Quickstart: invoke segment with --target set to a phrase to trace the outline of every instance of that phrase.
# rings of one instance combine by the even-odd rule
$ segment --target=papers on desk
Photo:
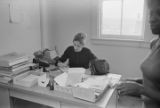
[[[56,79],[54,79],[57,84],[64,87],[65,86],[75,86],[76,84],[81,82],[84,74],[85,73],[85,69],[83,68],[69,68],[67,73],[65,72],[62,74],[56,77],[54,78]]]
[[[97,101],[100,97],[101,95],[102,97],[101,93],[102,95],[104,91],[105,93],[105,90],[110,88],[110,84],[111,82],[106,75],[101,75],[103,76],[92,76],[88,78],[84,81],[80,83],[79,83],[75,86],[78,86],[72,89],[73,95],[74,97],[82,99],[88,101],[93,102]]]
[[[88,89],[92,89],[98,92],[102,92],[105,88],[106,86],[110,86],[111,82],[111,79],[107,78],[106,75],[104,76],[93,76],[88,78],[84,81],[80,83],[77,84],[77,87],[88,88]]]
[[[106,75],[97,76],[93,75],[89,76],[88,78],[83,81],[82,79],[85,74],[85,70],[78,68],[70,68],[66,74],[66,72],[58,76],[54,79],[57,84],[55,84],[55,90],[62,92],[68,93],[72,95],[73,95],[73,97],[85,100],[91,102],[95,102],[101,98],[106,91],[112,87],[114,87],[114,85],[118,83],[121,77],[121,75],[113,74],[110,73]]]
[[[84,81],[80,83],[77,84],[77,87],[75,87],[72,89],[73,95],[74,97],[78,98],[91,102],[95,102],[99,100],[103,95],[103,94],[116,85],[119,81],[121,77],[121,75],[114,74],[110,74],[110,73],[106,75],[97,76],[93,76],[89,77]]]
[[[68,68],[67,71],[61,74],[54,78],[55,83],[54,86],[54,90],[62,92],[69,94],[73,95],[72,94],[72,86],[73,88],[76,84],[81,82],[84,74],[85,73],[85,69],[83,68]]]

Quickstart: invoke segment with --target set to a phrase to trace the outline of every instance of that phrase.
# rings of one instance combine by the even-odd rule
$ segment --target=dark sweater
[[[88,67],[89,69],[89,62],[94,59],[96,59],[96,56],[90,51],[91,50],[85,47],[79,52],[75,52],[75,51],[73,46],[69,46],[65,51],[63,55],[60,57],[59,61],[64,62],[68,59],[69,61],[69,67],[82,67],[87,69]]]

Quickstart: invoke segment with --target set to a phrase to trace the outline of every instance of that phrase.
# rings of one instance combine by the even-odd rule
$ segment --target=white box
[[[38,78],[42,76],[44,73],[39,70],[40,71],[28,71],[19,75],[17,75],[17,76],[13,78],[13,84],[19,85],[27,87],[31,87],[37,84],[38,82]]]
[[[74,87],[72,88],[73,96],[74,97],[85,100],[91,102],[95,102],[97,98],[97,95],[96,95],[94,90],[93,89],[89,89],[80,87]]]
[[[65,93],[72,95],[72,87],[66,87],[65,85],[65,87],[57,85],[58,84],[54,83],[54,90],[57,91]]]
[[[91,102],[95,102],[99,100],[104,94],[105,93],[110,89],[116,86],[116,85],[119,81],[121,77],[121,75],[115,74],[114,74],[108,73],[110,74],[97,76],[96,75],[88,77],[87,79],[82,82],[78,84],[77,83],[77,87],[72,87],[72,89],[73,97],[77,98]]]

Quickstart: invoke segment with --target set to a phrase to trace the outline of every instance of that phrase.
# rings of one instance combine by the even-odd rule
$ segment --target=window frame
[[[140,35],[136,35],[132,36],[128,35],[124,35],[120,34],[120,35],[111,34],[107,34],[103,35],[102,32],[102,13],[103,15],[102,11],[103,13],[102,7],[103,9],[102,4],[103,6],[103,1],[108,1],[106,0],[99,0],[99,11],[98,9],[99,13],[99,25],[98,23],[99,27],[99,37],[102,39],[113,39],[128,40],[135,40],[140,41],[144,40],[145,36],[144,35],[145,29],[146,15],[145,11],[146,9],[145,0],[144,0],[143,15],[142,28],[141,32],[143,33]]]
[[[150,47],[150,40],[154,37],[149,27],[148,18],[149,18],[148,11],[147,7],[146,0],[144,0],[144,8],[143,12],[144,10],[143,16],[144,18],[143,27],[144,25],[143,30],[143,37],[145,38],[141,39],[131,38],[114,38],[110,36],[112,35],[107,35],[107,37],[105,37],[105,38],[101,36],[101,31],[100,33],[101,27],[100,23],[101,24],[100,20],[101,12],[103,11],[100,11],[101,7],[101,4],[102,0],[91,0],[91,25],[90,23],[91,31],[91,42],[93,45],[108,46],[113,46],[128,47],[145,48],[149,49]]]

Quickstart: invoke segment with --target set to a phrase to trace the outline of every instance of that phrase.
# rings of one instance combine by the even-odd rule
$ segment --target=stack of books
[[[25,71],[29,70],[29,69],[31,65],[31,63],[29,63],[29,58],[28,56],[24,54],[20,54],[15,52],[13,52],[3,55],[0,56],[0,75],[3,76],[1,75],[5,76],[9,76],[9,77],[20,73]]]

